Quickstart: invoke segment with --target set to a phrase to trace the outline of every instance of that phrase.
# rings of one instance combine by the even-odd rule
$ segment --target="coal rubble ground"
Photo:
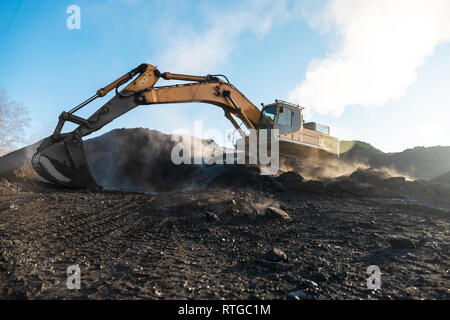
[[[450,190],[446,187],[425,182],[386,177],[383,172],[374,169],[358,170],[346,177],[324,181],[305,181],[298,173],[288,172],[274,178],[259,175],[258,169],[244,166],[227,166],[201,188],[163,190],[156,193],[74,190],[60,188],[23,177],[19,174],[2,178],[0,184],[0,298],[7,299],[324,299],[449,299],[450,280],[449,269],[449,230]],[[67,290],[67,266],[78,264],[81,270],[81,290]],[[367,290],[367,269],[369,265],[379,265],[381,273],[381,290]]]

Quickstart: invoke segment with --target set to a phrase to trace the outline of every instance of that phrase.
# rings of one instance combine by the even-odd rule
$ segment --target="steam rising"
[[[331,113],[338,116],[344,112],[346,106],[359,105],[366,107],[379,106],[392,100],[401,98],[417,77],[417,70],[434,51],[438,44],[450,41],[450,0],[337,0],[328,2],[324,9],[317,15],[310,19],[312,26],[318,28],[323,32],[336,31],[338,37],[335,49],[323,59],[313,60],[310,64],[304,80],[290,93],[291,99],[322,114]]]
[[[285,172],[290,171],[296,172],[306,179],[313,180],[321,180],[332,179],[344,176],[348,176],[358,170],[366,170],[368,169],[375,170],[368,162],[361,159],[361,161],[353,160],[345,160],[333,158],[328,159],[303,159],[300,165],[295,166],[285,161],[280,161],[280,169]],[[404,177],[406,180],[411,181],[416,180],[407,173],[398,171],[398,170],[392,167],[385,166],[376,167],[377,172],[383,173],[387,177]]]

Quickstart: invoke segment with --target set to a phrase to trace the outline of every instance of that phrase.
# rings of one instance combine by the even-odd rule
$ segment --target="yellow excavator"
[[[261,130],[278,129],[279,135],[279,154],[296,158],[339,154],[339,139],[330,136],[329,127],[312,122],[304,122],[302,113],[303,107],[280,100],[267,105],[263,105],[261,110],[250,101],[221,74],[201,76],[177,74],[167,72],[161,73],[154,65],[142,64],[98,91],[94,95],[68,112],[62,112],[57,125],[52,135],[43,140],[32,159],[33,169],[44,179],[63,186],[74,188],[98,187],[91,174],[84,150],[82,137],[92,133],[139,105],[197,102],[208,103],[222,108],[226,117],[245,139],[245,134],[235,118],[240,119],[247,129]],[[114,89],[116,95],[89,117],[85,119],[74,114],[76,112],[97,98],[102,97]],[[169,80],[186,81],[186,83],[163,86],[155,86],[160,79]],[[71,132],[61,133],[66,120],[79,126]],[[129,82],[127,86],[119,92],[119,88]]]

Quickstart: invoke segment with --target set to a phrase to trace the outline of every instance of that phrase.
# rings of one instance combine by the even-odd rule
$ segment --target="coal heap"
[[[107,189],[149,191],[170,191],[182,188],[194,188],[202,186],[221,172],[220,168],[203,164],[174,164],[171,158],[171,153],[178,141],[172,141],[171,135],[167,135],[155,130],[140,128],[133,129],[117,129],[101,136],[85,141],[85,149],[90,168],[94,178],[98,184]],[[191,139],[196,139],[203,145],[204,149],[219,148],[213,141],[195,138]]]

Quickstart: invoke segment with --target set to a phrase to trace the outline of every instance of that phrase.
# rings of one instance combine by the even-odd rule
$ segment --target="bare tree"
[[[25,140],[24,137],[25,135],[24,130],[26,126],[29,126],[30,119],[28,116],[28,109],[22,104],[9,98],[4,90],[0,89],[0,156],[12,151],[22,142]]]

